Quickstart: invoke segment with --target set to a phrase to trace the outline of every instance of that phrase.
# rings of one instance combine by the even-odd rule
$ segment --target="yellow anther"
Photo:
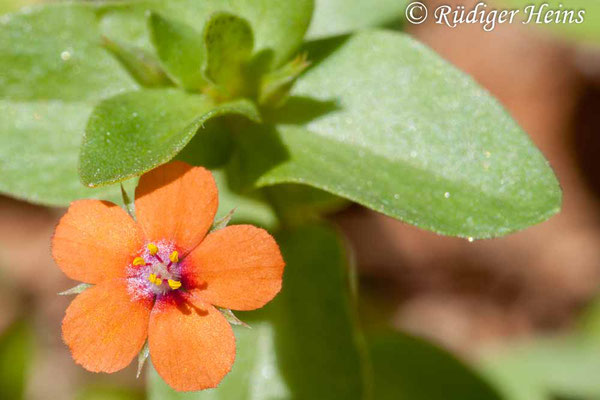
[[[147,248],[149,251],[151,255],[156,255],[158,251],[158,247],[154,244],[153,243],[149,243],[147,246]]]
[[[169,287],[174,290],[175,290],[181,287],[181,282],[169,279],[168,282]]]
[[[173,263],[177,263],[179,260],[178,256],[178,252],[177,251],[173,251],[170,255],[169,257],[170,259]]]
[[[157,279],[156,274],[153,273],[148,276],[148,280],[152,283],[155,283],[156,279]]]
[[[146,261],[141,257],[136,257],[133,261],[133,265],[138,266],[145,265],[146,263]]]
[[[162,285],[162,281],[163,283],[162,279],[158,278],[156,278],[156,280],[154,282],[155,285],[158,286]]]

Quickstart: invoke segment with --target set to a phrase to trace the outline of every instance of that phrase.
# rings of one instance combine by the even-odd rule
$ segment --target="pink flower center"
[[[140,250],[127,271],[130,292],[136,296],[141,296],[164,295],[172,291],[180,289],[182,285],[181,280],[181,269],[179,253],[176,249],[174,244],[166,241],[149,242]]]

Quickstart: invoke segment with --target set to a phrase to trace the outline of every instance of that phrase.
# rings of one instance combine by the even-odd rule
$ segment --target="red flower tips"
[[[57,264],[70,278],[96,285],[76,297],[67,310],[62,327],[64,341],[69,347],[76,362],[92,372],[113,372],[125,368],[141,349],[147,338],[154,367],[164,380],[176,390],[189,391],[216,387],[231,368],[235,357],[235,339],[230,325],[215,306],[237,310],[250,310],[262,307],[278,293],[281,287],[284,264],[277,244],[266,231],[249,225],[230,226],[207,235],[217,210],[219,194],[210,171],[180,162],[172,162],[143,175],[136,190],[135,203],[137,223],[124,210],[112,203],[93,200],[74,201],[57,227],[52,243],[52,253]]]

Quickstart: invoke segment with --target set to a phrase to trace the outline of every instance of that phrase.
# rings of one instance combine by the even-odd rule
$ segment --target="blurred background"
[[[564,190],[564,210],[549,221],[505,238],[474,242],[437,236],[355,205],[328,217],[342,229],[354,249],[359,277],[361,319],[366,325],[391,321],[396,329],[423,337],[472,364],[510,400],[600,400],[600,84],[600,48],[563,37],[560,33],[531,25],[499,25],[493,32],[484,32],[479,25],[461,25],[454,29],[432,23],[431,19],[422,25],[392,24],[393,28],[407,31],[488,89],[520,124],[551,163]],[[111,376],[88,373],[74,363],[60,336],[60,322],[71,299],[56,294],[75,285],[55,265],[50,254],[50,236],[64,210],[36,206],[0,196],[0,352],[0,373],[7,399],[19,398],[22,390],[26,399],[144,399],[144,379],[135,380],[135,365]],[[0,0],[0,14],[36,1]],[[469,8],[477,1],[436,0],[425,2],[432,7],[441,4],[461,4]]]

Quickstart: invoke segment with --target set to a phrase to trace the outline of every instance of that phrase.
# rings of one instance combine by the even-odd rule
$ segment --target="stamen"
[[[175,290],[181,287],[182,283],[179,281],[177,281],[170,279],[169,278],[168,283],[169,287],[174,290]]]
[[[154,256],[155,255],[158,253],[158,248],[155,244],[151,243],[150,242],[147,246],[148,251],[149,249],[150,254]]]
[[[135,266],[139,266],[147,264],[146,263],[146,261],[141,257],[136,257],[133,261],[133,265]]]
[[[176,251],[174,251],[170,254],[169,259],[172,261],[170,262],[177,263],[179,261],[178,254],[178,252]]]
[[[163,281],[162,279],[158,278],[156,278],[156,281],[155,279],[154,283],[156,286],[161,286]]]
[[[148,276],[148,280],[152,283],[155,283],[157,279],[156,274],[152,273]]]

